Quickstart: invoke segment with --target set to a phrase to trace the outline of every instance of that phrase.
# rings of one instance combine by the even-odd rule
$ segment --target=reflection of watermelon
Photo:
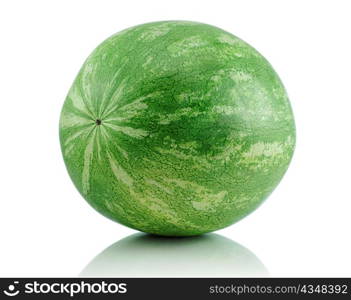
[[[257,276],[268,276],[269,274],[266,268],[260,260],[248,249],[237,243],[220,235],[214,234],[210,234],[189,238],[174,238],[158,237],[151,235],[146,235],[141,233],[137,233],[124,238],[110,246],[93,259],[84,269],[79,276],[90,277],[216,277]]]
[[[145,24],[128,29],[112,36],[95,49],[84,64],[72,86],[63,107],[60,122],[60,138],[64,159],[69,173],[75,185],[87,201],[97,210],[106,216],[123,224],[142,231],[163,235],[195,235],[225,227],[239,220],[255,209],[272,191],[285,173],[293,152],[295,141],[295,132],[292,112],[283,86],[270,64],[256,51],[244,42],[229,33],[208,25],[190,22],[171,21]]]

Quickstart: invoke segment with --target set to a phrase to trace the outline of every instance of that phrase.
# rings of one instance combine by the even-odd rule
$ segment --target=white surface
[[[255,212],[240,222],[218,233],[246,247],[260,259],[272,276],[351,276],[351,194],[350,190],[351,144],[351,73],[350,1],[249,1],[158,1],[154,0],[144,1],[37,1],[2,1],[0,5],[0,29],[1,33],[0,60],[1,103],[0,132],[1,139],[0,156],[0,276],[77,276],[93,258],[110,245],[135,232],[103,217],[89,207],[74,188],[65,169],[61,156],[58,137],[58,117],[67,91],[86,57],[100,42],[112,34],[130,26],[151,21],[174,19],[194,20],[215,25],[233,33],[252,45],[270,61],[282,79],[288,91],[295,114],[297,127],[297,146],[293,162],[284,179],[269,199]],[[156,259],[153,267],[163,269],[165,261]],[[173,251],[169,263],[170,268],[178,262]],[[220,257],[218,264],[226,264],[225,257]],[[206,268],[205,258],[201,267]]]

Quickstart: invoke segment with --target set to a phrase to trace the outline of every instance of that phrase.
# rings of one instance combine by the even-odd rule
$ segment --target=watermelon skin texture
[[[291,160],[295,145],[295,126],[292,110],[285,90],[278,76],[265,58],[249,45],[226,31],[206,24],[184,21],[165,21],[145,24],[129,28],[110,37],[97,47],[84,63],[70,89],[62,109],[60,120],[60,143],[67,170],[74,184],[89,204],[106,217],[143,232],[167,236],[192,236],[221,229],[240,220],[258,207],[276,187],[286,171]]]

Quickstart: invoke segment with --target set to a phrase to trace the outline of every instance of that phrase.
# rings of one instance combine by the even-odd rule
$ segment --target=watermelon
[[[218,230],[238,221],[257,208],[270,194],[277,185],[288,168],[295,147],[295,128],[292,110],[285,90],[278,76],[266,59],[244,41],[221,29],[201,23],[180,21],[164,21],[145,24],[130,28],[113,35],[97,47],[87,59],[76,77],[64,103],[60,119],[60,142],[64,160],[69,174],[75,186],[91,206],[106,217],[137,230],[163,236],[190,236]]]

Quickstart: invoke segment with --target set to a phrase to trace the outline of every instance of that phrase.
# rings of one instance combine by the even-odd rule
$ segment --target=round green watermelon
[[[286,171],[292,156],[295,144],[295,127],[291,107],[284,88],[278,76],[265,58],[249,45],[235,36],[218,28],[201,23],[180,21],[166,21],[139,25],[120,32],[112,36],[99,45],[86,60],[71,87],[62,109],[60,121],[60,139],[63,156],[68,172],[76,187],[91,206],[107,217],[132,228],[153,234],[169,236],[191,236],[213,231],[230,225],[249,214],[262,203],[277,185]]]

